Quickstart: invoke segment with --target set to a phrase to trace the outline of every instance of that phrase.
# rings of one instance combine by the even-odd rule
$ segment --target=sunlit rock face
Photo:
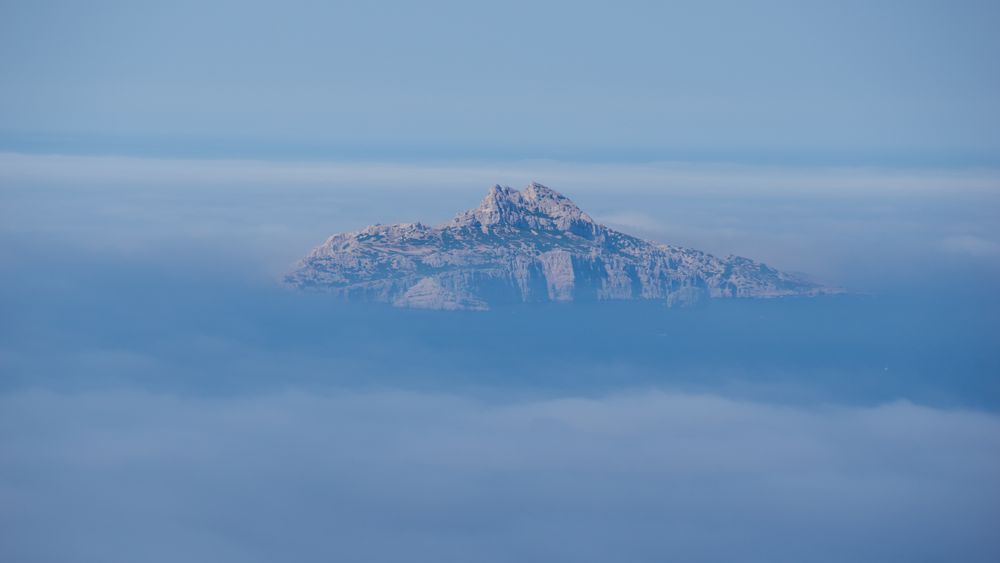
[[[766,298],[839,292],[746,258],[732,256],[721,258],[698,251],[643,240],[600,225],[562,194],[534,182],[522,191],[494,185],[477,208],[465,211],[446,223],[432,228],[422,224],[376,225],[332,236],[303,259],[294,271],[285,276],[285,283],[296,288],[328,292],[348,300],[390,303],[395,306],[452,310],[485,310],[500,304],[553,301],[659,299],[672,306],[687,306],[711,298]]]

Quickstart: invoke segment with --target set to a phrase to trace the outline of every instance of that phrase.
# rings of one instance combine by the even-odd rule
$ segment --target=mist
[[[229,399],[182,397],[137,391],[105,391],[85,394],[19,393],[0,397],[0,417],[5,454],[0,464],[3,505],[0,539],[6,558],[19,561],[331,561],[443,561],[660,560],[827,561],[995,560],[1000,544],[993,526],[1000,514],[1000,419],[993,415],[931,409],[901,401],[872,408],[786,408],[705,396],[653,392],[613,394],[597,399],[577,398],[491,403],[456,395],[391,391],[319,393],[290,392]]]
[[[680,163],[463,162],[415,163],[173,160],[11,155],[0,157],[0,309],[0,555],[12,561],[444,561],[659,560],[824,561],[995,560],[1000,548],[990,525],[1000,519],[1000,383],[998,273],[997,174],[990,170],[788,168]],[[442,221],[477,202],[492,183],[519,185],[539,180],[567,194],[598,220],[633,234],[719,253],[744,255],[848,289],[847,295],[804,299],[715,301],[697,309],[669,309],[659,302],[524,306],[455,313],[345,304],[281,287],[280,275],[327,235],[377,222]]]
[[[457,2],[5,0],[0,2],[0,483],[0,563],[491,562],[1000,562],[1000,206],[1000,4],[994,0],[630,2]],[[620,252],[614,235],[573,247],[577,262],[619,261],[609,286],[683,263],[701,263],[756,296],[821,287],[817,296],[700,300],[701,290],[684,287],[667,301],[492,303],[489,311],[420,310],[353,302],[285,285],[302,262],[327,237],[379,223],[439,225],[478,205],[495,184],[522,189],[535,181],[569,197],[589,218],[613,230],[689,250]],[[547,191],[533,191],[513,223],[562,225],[576,210]],[[408,304],[469,303],[429,278]],[[536,250],[574,238],[572,231],[499,239]],[[583,295],[579,270],[562,268],[558,277]]]

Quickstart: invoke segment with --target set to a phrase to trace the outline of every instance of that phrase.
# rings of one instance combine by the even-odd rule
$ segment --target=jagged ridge
[[[704,298],[775,297],[839,292],[746,258],[731,256],[722,259],[702,252],[643,240],[600,225],[562,194],[535,182],[522,191],[495,185],[478,206],[435,228],[420,224],[378,225],[332,236],[311,252],[284,281],[295,288],[326,291],[350,300],[382,302],[404,307],[484,310],[496,304],[525,302],[626,299],[664,299],[670,305],[690,304]]]

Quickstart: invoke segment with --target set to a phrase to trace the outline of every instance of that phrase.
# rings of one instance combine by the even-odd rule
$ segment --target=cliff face
[[[673,306],[690,304],[705,298],[754,298],[829,293],[838,292],[742,257],[719,258],[699,251],[665,245],[636,238],[600,225],[562,194],[534,182],[523,191],[495,185],[478,206],[435,228],[420,224],[378,225],[332,236],[314,250],[285,279],[286,284],[303,289],[324,291],[349,300],[382,302],[404,307],[486,310],[492,305],[526,302],[627,299],[661,299]]]

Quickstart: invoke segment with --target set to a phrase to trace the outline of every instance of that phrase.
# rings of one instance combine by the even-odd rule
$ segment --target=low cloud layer
[[[461,161],[417,162],[198,160],[0,153],[0,218],[5,234],[35,241],[48,237],[53,244],[145,254],[166,242],[203,248],[212,244],[225,245],[224,254],[249,257],[272,276],[280,275],[307,251],[333,233],[377,223],[420,222],[435,224],[475,205],[494,182],[522,186],[535,179],[564,192],[598,220],[647,238],[715,253],[749,256],[784,270],[808,273],[827,283],[869,292],[924,282],[930,275],[958,279],[998,275],[993,255],[1000,238],[995,218],[1000,211],[1000,177],[996,169],[953,169],[810,167],[668,162],[652,163],[590,163],[547,161]]]
[[[208,399],[119,391],[74,395],[28,392],[0,397],[0,426],[5,450],[0,462],[0,558],[10,561],[143,562],[308,561],[830,561],[997,560],[1000,548],[994,527],[1000,516],[1000,418],[982,413],[928,409],[903,402],[871,408],[790,408],[698,395],[635,392],[603,397],[493,403],[450,395],[385,391],[362,393],[294,393]]]
[[[994,172],[771,170],[761,167],[539,163],[444,165],[321,164],[0,155],[0,258],[9,272],[0,287],[0,561],[38,562],[507,561],[996,561],[1000,546],[993,529],[1000,518],[1000,401],[997,389],[996,212]],[[511,310],[470,316],[338,306],[322,296],[297,295],[273,287],[282,272],[329,233],[379,221],[438,221],[475,202],[489,183],[540,179],[569,194],[596,217],[663,241],[719,252],[744,254],[873,294],[827,300],[714,303],[700,310],[668,310],[657,304]]]
[[[942,247],[949,252],[979,257],[993,257],[1000,253],[1000,244],[972,235],[961,235],[945,238],[942,242]]]
[[[266,186],[318,186],[339,191],[361,188],[400,191],[429,189],[477,192],[496,182],[522,186],[534,180],[572,187],[580,192],[649,193],[733,195],[752,193],[760,195],[818,195],[836,197],[939,193],[966,194],[989,193],[1000,184],[1000,171],[994,168],[920,168],[756,165],[719,162],[657,161],[643,162],[581,162],[540,159],[504,160],[330,160],[174,159],[115,156],[91,156],[0,152],[0,181],[11,183],[68,183],[84,188],[96,185],[178,189],[190,185],[247,188]]]

